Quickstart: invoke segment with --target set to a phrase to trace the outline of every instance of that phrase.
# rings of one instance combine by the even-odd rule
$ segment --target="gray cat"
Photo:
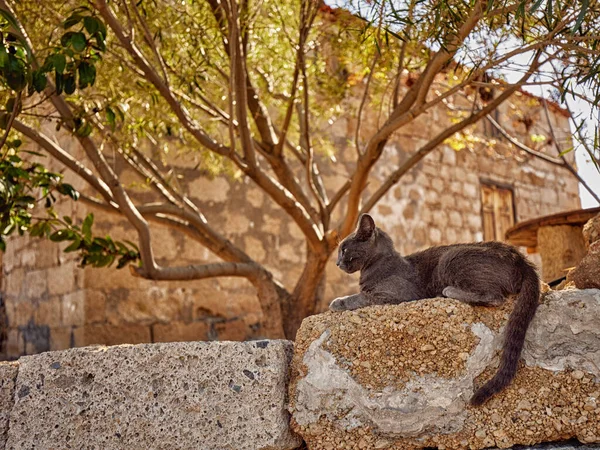
[[[422,299],[443,296],[459,300],[472,305],[498,306],[503,303],[508,295],[517,294],[514,308],[506,325],[503,349],[499,368],[494,377],[477,390],[469,402],[473,405],[480,405],[509,385],[515,375],[528,326],[534,316],[540,296],[539,278],[535,269],[516,248],[499,242],[487,242],[438,246],[403,257],[395,251],[391,238],[376,226],[371,216],[364,214],[360,218],[357,230],[341,242],[338,253],[337,266],[349,274],[360,270],[360,293],[333,300],[329,307],[332,311],[352,310],[370,305],[393,304]]]

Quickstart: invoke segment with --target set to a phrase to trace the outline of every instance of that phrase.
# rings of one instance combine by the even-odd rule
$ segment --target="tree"
[[[16,230],[72,242],[67,250],[81,252],[84,263],[103,267],[118,258],[121,266],[140,261],[132,270],[135,275],[154,280],[186,280],[225,276],[245,277],[253,283],[265,314],[264,333],[292,338],[302,319],[313,312],[323,291],[325,266],[338,241],[351,232],[360,213],[369,211],[401,177],[443,142],[479,122],[523,86],[541,84],[553,87],[563,97],[578,94],[574,80],[586,85],[596,105],[600,92],[600,60],[595,56],[600,34],[600,10],[597,2],[519,1],[381,1],[347,2],[347,10],[335,10],[316,0],[290,2],[281,0],[127,1],[9,2],[0,0],[3,16],[0,67],[6,103],[2,120],[7,168],[13,172],[4,219],[4,235]],[[160,154],[167,146],[192,149],[202,155],[204,165],[214,170],[237,172],[250,179],[295,222],[306,238],[307,254],[302,274],[294,287],[284,288],[269,272],[212,226],[199,208],[168,175],[169,167]],[[318,122],[330,116],[343,96],[362,88],[361,101],[352,114],[359,120],[355,135],[356,167],[345,185],[329,199],[322,184],[319,155],[332,150],[312,133]],[[452,109],[459,101],[469,101],[470,108],[456,112],[455,122],[418,149],[368,197],[363,193],[371,172],[377,166],[390,136],[436,106]],[[91,216],[80,226],[52,212],[53,191],[74,197],[102,211],[123,215],[138,235],[137,245],[93,237]],[[149,229],[158,222],[195,239],[220,258],[223,262],[182,267],[161,267],[155,260]],[[53,174],[33,178],[34,171],[45,173],[44,168],[19,157],[19,140],[13,134],[22,134],[87,183],[95,195],[80,195]],[[105,157],[108,148],[149,182],[158,200],[141,204],[120,180]],[[75,137],[87,157],[82,162],[37,129],[36,120],[52,120]],[[366,104],[379,105],[383,118],[379,127],[370,137],[361,134],[361,122]],[[46,200],[50,217],[33,219],[27,212],[39,189]],[[514,82],[502,74],[511,69],[520,72]],[[342,221],[331,221],[340,209]]]

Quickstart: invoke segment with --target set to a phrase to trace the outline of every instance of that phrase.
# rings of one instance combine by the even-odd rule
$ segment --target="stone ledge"
[[[310,449],[334,450],[340,448],[414,449],[430,447],[442,449],[480,449],[494,447],[508,448],[518,444],[525,445],[576,438],[585,443],[600,443],[600,303],[600,290],[552,292],[546,296],[528,332],[524,354],[525,363],[510,386],[481,407],[470,407],[467,402],[476,387],[494,374],[501,340],[499,332],[511,308],[510,302],[500,308],[474,308],[451,299],[432,299],[398,305],[377,306],[339,313],[327,313],[305,319],[297,335],[290,387],[290,399],[293,429],[303,436]]]
[[[286,400],[289,363],[293,344],[287,341],[254,341],[250,342],[201,342],[128,345],[112,347],[89,347],[24,357],[20,359],[6,449],[55,448],[144,449],[226,449],[290,449],[299,446],[300,440],[290,432]]]

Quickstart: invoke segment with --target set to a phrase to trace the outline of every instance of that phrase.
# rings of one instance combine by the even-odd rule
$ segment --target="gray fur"
[[[370,215],[362,214],[355,232],[347,237],[339,246],[337,265],[348,274],[360,271],[360,293],[335,299],[329,304],[332,311],[352,310],[371,305],[384,304],[397,304],[409,301],[442,296],[454,298],[472,305],[497,306],[503,303],[508,295],[517,295],[514,309],[507,324],[500,366],[495,376],[475,392],[471,400],[473,405],[480,405],[511,382],[515,375],[527,328],[535,313],[539,299],[539,278],[534,268],[516,248],[500,242],[486,242],[437,246],[403,257],[395,251],[391,238],[376,226]]]

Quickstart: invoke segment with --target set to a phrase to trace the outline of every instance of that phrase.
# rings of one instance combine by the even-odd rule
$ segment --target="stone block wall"
[[[0,449],[61,448],[146,449],[262,449],[281,450],[297,448],[302,441],[290,431],[287,407],[287,390],[292,343],[288,341],[257,341],[244,343],[208,343],[204,342],[108,347],[91,347],[24,357],[17,364],[0,363]]]
[[[263,315],[253,285],[241,278],[223,278],[190,282],[154,282],[132,277],[127,270],[80,268],[53,243],[25,238],[12,238],[4,257],[2,287],[8,318],[7,340],[0,357],[13,358],[20,355],[84,345],[203,340],[240,340],[266,337],[258,327]],[[516,222],[580,207],[577,181],[564,169],[516,150],[500,140],[493,146],[480,143],[458,152],[443,143],[401,179],[372,211],[378,224],[391,234],[399,252],[408,253],[433,245],[482,240],[481,189],[482,181],[512,186],[514,194]],[[302,233],[283,211],[248,179],[217,176],[196,169],[200,160],[194,153],[168,156],[181,177],[180,183],[203,212],[212,226],[270,270],[291,291],[301,273],[306,250]],[[354,170],[355,152],[353,141],[356,119],[351,116],[357,100],[349,99],[341,110],[345,112],[332,124],[324,124],[315,132],[337,150],[334,157],[318,153],[325,187],[330,196],[346,182]],[[394,134],[386,146],[381,162],[373,172],[365,196],[375,191],[382,180],[419,148],[452,122],[445,110],[435,109]],[[152,224],[152,235],[158,262],[163,265],[182,265],[220,261],[203,247],[180,233]],[[75,203],[63,206],[81,219],[89,211],[95,212],[94,234],[136,241],[132,228],[120,218]],[[526,143],[538,124],[525,131],[515,110],[539,114],[539,108],[527,105],[522,94],[500,108],[501,124]],[[346,275],[331,262],[326,269],[326,292],[320,309],[324,310],[331,299],[357,290],[357,276]],[[117,159],[112,162],[121,179],[138,200],[151,201],[152,193]],[[363,116],[361,137],[366,137],[376,130],[377,115],[367,108]],[[556,109],[553,115],[560,136],[568,136],[568,119]],[[343,201],[332,221],[333,227],[340,220],[344,205]],[[74,155],[79,151],[76,145],[61,135]],[[474,135],[483,138],[483,124],[474,128]],[[554,147],[547,145],[539,150],[555,155]],[[86,188],[73,179],[75,187]]]

